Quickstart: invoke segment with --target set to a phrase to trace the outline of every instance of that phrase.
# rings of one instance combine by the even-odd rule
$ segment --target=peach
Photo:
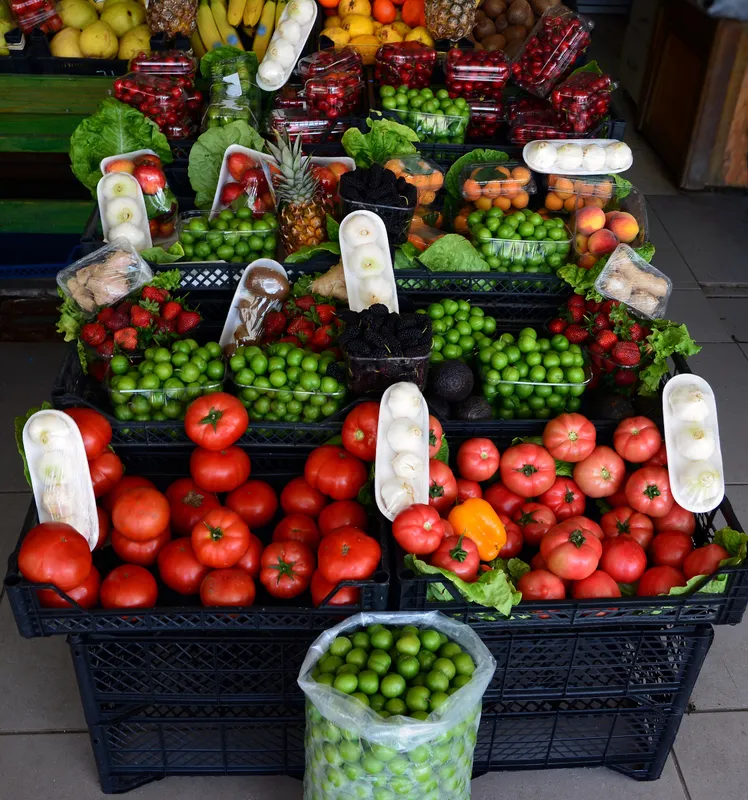
[[[578,258],[577,263],[578,266],[585,269],[589,269],[594,266],[598,259],[590,253],[585,253]]]
[[[606,228],[608,224],[618,213],[622,213],[614,209],[614,211],[609,211],[605,213],[606,226]]]
[[[108,163],[105,168],[106,173],[126,173],[133,174],[136,165],[128,159],[120,158],[121,159],[116,159]]]
[[[632,243],[639,233],[639,226],[634,216],[626,212],[616,212],[606,223],[607,228],[615,234],[621,242],[628,243]]]
[[[577,234],[575,243],[576,251],[579,253],[587,253],[589,250],[588,243],[589,237],[582,234]]]
[[[618,236],[606,229],[596,230],[590,237],[587,243],[589,252],[591,255],[598,257],[612,253],[619,244]]]
[[[594,206],[586,206],[578,211],[576,218],[577,231],[588,236],[604,228],[606,223],[606,216],[601,209]]]

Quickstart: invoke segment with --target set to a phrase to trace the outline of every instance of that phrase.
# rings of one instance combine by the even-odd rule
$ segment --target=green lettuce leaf
[[[179,288],[181,284],[181,271],[177,268],[156,273],[148,285],[153,287],[165,289],[171,292]]]
[[[225,152],[230,145],[235,144],[259,151],[263,149],[264,141],[258,132],[241,119],[222,127],[210,128],[200,135],[191,149],[189,157],[188,174],[191,185],[196,194],[195,204],[197,208],[210,208],[213,201]]]
[[[302,263],[307,261],[317,254],[324,252],[340,255],[340,246],[338,242],[331,242],[327,241],[317,245],[309,245],[301,247],[300,249],[289,255],[285,259],[287,263]]]
[[[230,45],[225,45],[208,51],[201,59],[199,67],[202,77],[208,80],[212,80],[212,69],[214,64],[218,62],[225,61],[235,58],[240,58],[246,62],[249,68],[253,62],[255,74],[257,69],[257,57],[256,53],[249,51],[246,52]],[[250,76],[253,80],[254,78],[250,68]]]
[[[572,71],[569,75],[574,75],[578,73],[587,73],[587,72],[599,75],[603,75],[603,70],[599,66],[597,62],[593,60],[578,68]]]
[[[416,258],[419,254],[418,250],[411,242],[407,242],[402,245],[396,247],[393,264],[394,269],[409,270],[417,268]]]
[[[450,463],[449,462],[449,447],[446,436],[442,435],[442,443],[434,458],[446,464]]]
[[[673,354],[678,353],[686,358],[698,354],[701,349],[691,337],[685,324],[680,324],[667,320],[655,320],[651,322],[652,332],[647,338],[647,342],[651,345],[653,352],[653,362],[639,372],[640,379],[639,394],[647,396],[657,394],[662,380],[669,372],[668,360]]]
[[[459,176],[462,169],[466,166],[476,163],[501,163],[508,160],[508,155],[503,151],[488,149],[475,149],[456,160],[449,169],[445,177],[445,187],[448,194],[455,198],[461,197]]]
[[[613,180],[615,187],[615,196],[617,200],[621,200],[628,196],[633,189],[633,184],[629,181],[618,174],[612,174],[608,176]]]
[[[516,583],[522,576],[531,570],[530,565],[518,558],[513,558],[506,560],[498,557],[491,561],[490,565],[492,569],[500,570],[504,572],[508,575],[512,582]]]
[[[103,158],[142,149],[151,149],[166,163],[171,163],[172,157],[167,139],[154,122],[148,119],[139,110],[112,98],[105,98],[94,114],[83,119],[71,135],[69,153],[72,170],[77,179],[92,192],[92,196],[96,199],[96,187],[101,177],[100,162]]]
[[[430,565],[410,554],[405,557],[405,563],[408,568],[419,574],[432,575],[441,575],[452,583],[465,599],[483,606],[495,609],[505,616],[509,616],[512,607],[520,602],[522,594],[516,591],[506,572],[499,569],[492,570],[485,572],[473,583],[468,583],[458,577],[451,571]],[[453,600],[452,596],[444,590],[440,596],[432,598],[442,600]],[[431,584],[431,588],[440,584]]]
[[[356,163],[357,167],[368,168],[374,163],[384,164],[388,160],[395,157],[412,154],[418,151],[412,142],[419,142],[417,134],[408,127],[389,119],[375,119],[367,118],[366,122],[370,130],[366,133],[362,133],[358,128],[349,128],[342,136],[341,143],[346,152]]]
[[[58,292],[63,299],[62,303],[58,308],[60,315],[56,327],[57,331],[63,335],[65,343],[76,339],[81,328],[88,320],[88,318],[73,299],[66,296],[58,288]]]
[[[730,554],[730,558],[720,561],[719,567],[730,567],[739,566],[744,563],[748,554],[748,534],[726,527],[716,531],[713,541],[726,549]],[[690,594],[694,592],[709,594],[721,594],[726,591],[729,575],[719,576],[711,581],[705,582],[708,576],[701,575],[691,578],[684,587],[673,587],[668,594],[672,596]]]
[[[447,234],[436,241],[418,256],[418,260],[428,269],[434,272],[447,272],[451,271],[464,272],[489,272],[491,268],[469,241],[459,234]]]
[[[14,418],[14,433],[17,448],[22,460],[24,473],[28,484],[32,485],[23,443],[23,430],[27,421],[32,415],[41,410],[52,409],[52,404],[44,400],[39,407],[35,407],[28,410],[25,415],[20,415]]]
[[[184,257],[184,250],[180,242],[176,242],[167,250],[160,246],[155,246],[142,251],[140,254],[143,259],[150,263],[159,264],[170,264]]]
[[[339,231],[340,225],[330,214],[326,214],[326,226],[329,242],[339,242]]]

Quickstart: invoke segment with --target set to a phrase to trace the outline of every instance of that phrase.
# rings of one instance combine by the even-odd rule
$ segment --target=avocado
[[[474,377],[471,369],[463,361],[455,360],[440,363],[435,371],[432,367],[429,377],[429,393],[450,402],[458,402],[463,400],[471,394],[474,384]]]
[[[492,419],[493,415],[491,407],[485,398],[476,396],[470,396],[458,404],[455,409],[455,415],[457,419],[467,421],[476,421]]]
[[[448,420],[450,417],[450,410],[448,402],[442,398],[428,394],[425,398],[429,409],[429,413],[432,414],[441,421]]]

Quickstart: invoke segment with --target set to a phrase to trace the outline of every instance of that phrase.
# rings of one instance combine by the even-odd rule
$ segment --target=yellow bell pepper
[[[454,507],[447,518],[454,530],[455,535],[464,535],[472,540],[476,544],[481,561],[488,562],[497,557],[500,551],[506,543],[507,538],[504,526],[497,514],[488,502],[482,499],[470,498],[461,504]]]

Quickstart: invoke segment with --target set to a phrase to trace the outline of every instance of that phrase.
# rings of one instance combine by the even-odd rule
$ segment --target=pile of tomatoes
[[[613,448],[597,443],[594,425],[581,414],[566,413],[547,423],[541,443],[527,442],[515,444],[501,453],[490,439],[476,438],[463,442],[456,455],[456,474],[447,464],[433,458],[440,448],[443,432],[437,420],[431,417],[430,506],[412,506],[401,513],[393,524],[393,535],[405,551],[427,557],[431,564],[451,571],[469,583],[493,567],[480,561],[477,547],[464,532],[454,531],[446,518],[453,507],[469,498],[484,498],[498,515],[506,538],[498,558],[507,559],[523,556],[531,568],[516,583],[525,600],[583,599],[621,597],[621,586],[641,597],[665,594],[694,577],[713,573],[730,554],[718,543],[694,548],[695,517],[675,503],[670,488],[665,445],[655,423],[642,416],[622,420],[613,435]],[[589,503],[603,499],[609,508],[597,522],[586,515]],[[557,475],[556,460],[571,464],[572,478]]]
[[[344,422],[343,447],[327,444],[309,453],[303,475],[290,480],[278,494],[268,482],[251,478],[251,458],[235,443],[249,424],[246,410],[234,396],[217,392],[195,400],[187,410],[184,429],[197,446],[190,455],[190,476],[177,479],[163,493],[145,476],[123,476],[122,463],[108,448],[112,431],[104,417],[87,409],[73,409],[69,412],[80,428],[89,458],[96,496],[100,498],[98,550],[109,545],[122,562],[102,579],[84,537],[67,524],[42,523],[26,534],[19,552],[19,570],[28,581],[54,584],[84,608],[152,608],[158,603],[159,581],[178,595],[199,595],[204,606],[252,606],[258,580],[271,597],[288,600],[310,590],[313,604],[345,605],[359,603],[360,589],[354,585],[337,588],[342,581],[364,581],[371,577],[381,563],[380,543],[366,533],[370,525],[366,509],[355,499],[370,477],[366,461],[374,461],[378,415],[378,403],[360,403]],[[70,604],[53,590],[37,591],[42,607],[68,608]],[[103,480],[97,465],[104,454],[112,456],[120,466]]]

